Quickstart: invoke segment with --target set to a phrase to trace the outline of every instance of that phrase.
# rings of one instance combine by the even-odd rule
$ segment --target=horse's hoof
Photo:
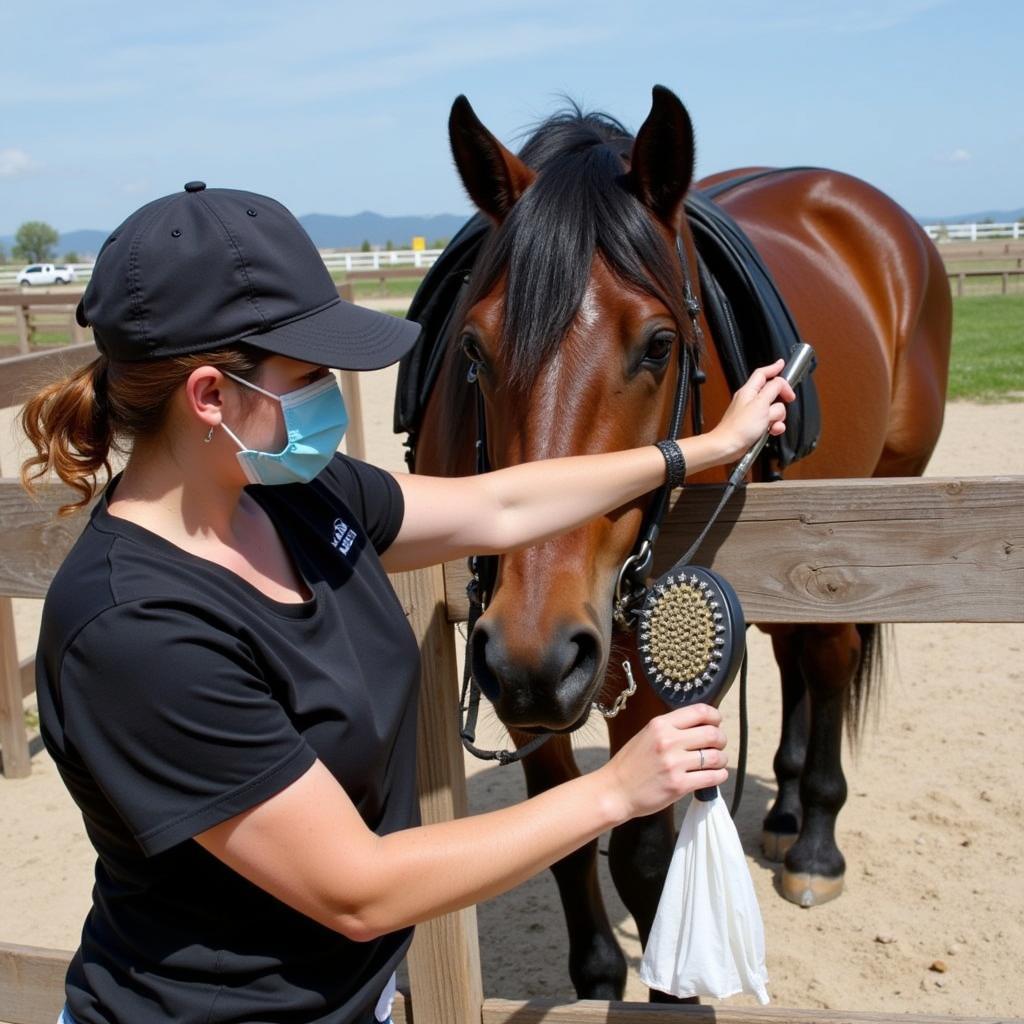
[[[764,856],[770,861],[777,862],[782,862],[787,852],[793,845],[798,837],[798,833],[782,833],[763,830],[762,835],[762,848]]]
[[[790,872],[784,869],[782,874],[781,885],[783,895],[787,900],[804,908],[808,908],[828,902],[836,898],[841,894],[844,884],[844,876],[831,877],[808,873]]]

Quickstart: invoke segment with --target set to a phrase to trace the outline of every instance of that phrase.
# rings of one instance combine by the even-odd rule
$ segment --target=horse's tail
[[[856,746],[867,722],[869,707],[872,711],[872,724],[877,724],[879,695],[886,673],[886,657],[890,652],[895,653],[895,638],[891,623],[856,623],[861,641],[861,657],[851,684],[848,689],[845,716],[847,735],[851,745]],[[881,626],[887,626],[884,646]]]

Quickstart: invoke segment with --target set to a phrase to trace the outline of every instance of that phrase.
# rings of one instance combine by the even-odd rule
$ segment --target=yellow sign
[[[422,236],[416,236],[412,238],[412,251],[425,251],[426,247],[426,239]]]

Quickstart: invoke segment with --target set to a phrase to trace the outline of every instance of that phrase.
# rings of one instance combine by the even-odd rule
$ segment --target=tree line
[[[30,221],[24,223],[18,228],[10,254],[10,260],[15,262],[34,263],[54,262],[56,258],[56,247],[59,240],[59,232],[50,225],[41,221]],[[65,262],[74,263],[79,261],[78,253],[69,250],[62,256]],[[0,243],[0,264],[8,263],[8,255],[4,246]]]

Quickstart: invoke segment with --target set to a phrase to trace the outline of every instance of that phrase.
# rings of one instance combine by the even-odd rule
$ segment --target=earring
[[[209,443],[213,440],[214,429],[212,425],[204,438],[204,443]]]

